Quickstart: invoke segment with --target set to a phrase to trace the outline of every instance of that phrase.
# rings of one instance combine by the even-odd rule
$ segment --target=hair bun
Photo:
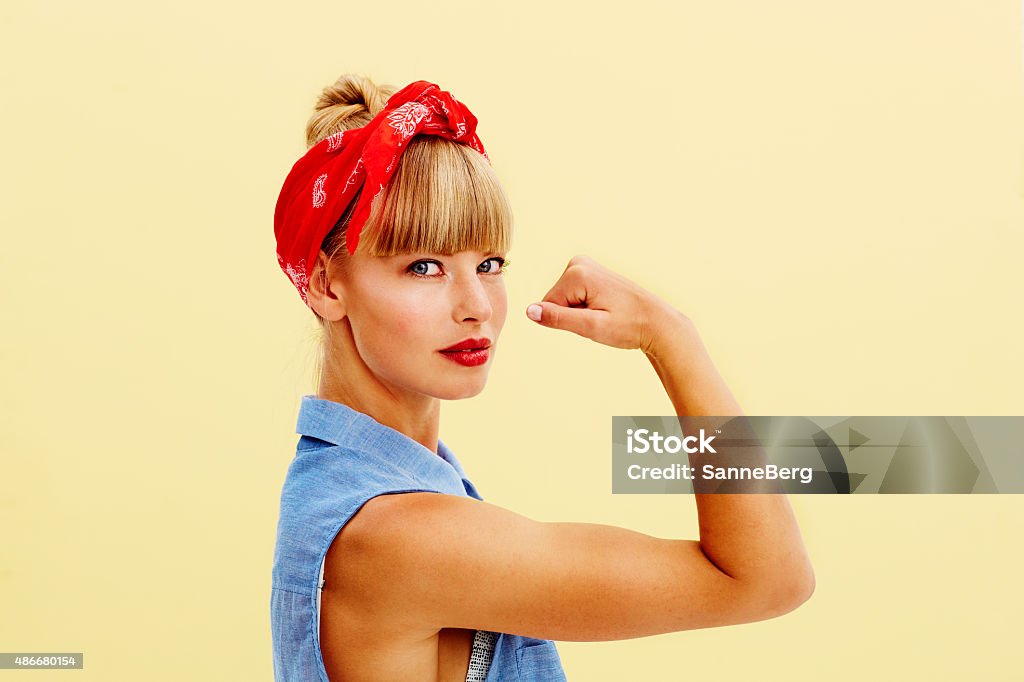
[[[334,84],[323,89],[315,108],[318,110],[333,106],[363,105],[373,113],[382,109],[387,99],[380,91],[377,85],[369,78],[356,74],[344,74],[336,80]]]
[[[342,130],[360,127],[366,124],[385,107],[387,101],[396,90],[392,85],[378,85],[365,76],[350,73],[342,75],[331,85],[324,88],[317,99],[313,113],[306,126],[307,147],[311,147],[331,134]]]

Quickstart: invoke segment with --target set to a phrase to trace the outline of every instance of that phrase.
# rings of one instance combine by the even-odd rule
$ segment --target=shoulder
[[[353,516],[339,533],[340,544],[347,553],[346,562],[357,558],[368,561],[393,561],[411,551],[428,551],[447,536],[446,531],[473,521],[467,514],[485,503],[471,497],[454,495],[434,490],[419,491],[389,491],[378,494],[367,500]]]
[[[342,595],[352,608],[397,618],[403,627],[420,628],[424,623],[401,616],[409,611],[402,606],[410,589],[416,590],[427,566],[437,571],[445,557],[451,559],[459,550],[458,537],[466,535],[464,527],[468,505],[482,504],[477,500],[435,491],[389,492],[370,497],[343,525],[328,549],[325,560],[325,580],[335,594]]]

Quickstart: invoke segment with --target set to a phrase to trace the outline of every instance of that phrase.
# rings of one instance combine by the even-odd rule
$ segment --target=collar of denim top
[[[438,440],[438,450],[436,454],[417,441],[361,412],[342,404],[312,395],[303,395],[301,401],[296,430],[298,434],[337,446],[364,452],[387,452],[389,463],[400,469],[425,473],[440,466],[452,469],[463,482],[468,495],[483,500],[467,476],[460,462],[442,440]]]

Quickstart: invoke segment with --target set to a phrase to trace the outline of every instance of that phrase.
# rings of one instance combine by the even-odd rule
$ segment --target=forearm
[[[780,595],[785,602],[813,589],[813,574],[794,515],[785,494],[695,494],[699,522],[701,547],[709,560],[725,573],[760,594]],[[650,345],[644,351],[662,382],[679,416],[742,416],[742,410],[717,370],[692,321],[672,309],[661,309],[657,315],[658,321]],[[760,462],[747,462],[754,466],[765,463],[762,451]],[[691,459],[691,465],[699,465],[695,454]]]
[[[651,334],[650,348],[643,349],[667,392],[678,416],[739,416],[744,413],[715,367],[692,321],[673,309],[661,306],[653,316],[655,320]]]

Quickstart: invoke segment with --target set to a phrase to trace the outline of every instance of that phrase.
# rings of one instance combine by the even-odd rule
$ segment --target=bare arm
[[[774,586],[789,593],[788,600],[794,608],[808,598],[814,590],[814,575],[802,541],[797,523],[785,494],[696,494],[701,548],[710,561],[726,574],[757,589],[772,590]],[[645,352],[667,391],[678,416],[738,416],[744,414],[715,367],[692,322],[682,314],[658,303],[656,330]]]
[[[373,497],[342,530],[328,554],[328,584],[323,597],[339,599],[353,616],[367,610],[387,615],[396,631],[428,634],[442,627],[477,629],[570,641],[613,640],[762,620],[789,612],[813,591],[813,575],[785,495],[696,495],[701,540],[665,539],[614,526],[584,523],[540,522],[473,498],[431,493],[408,493]],[[683,315],[639,287],[585,257],[575,257],[543,302],[540,325],[570,331],[612,347],[642,349],[660,376],[678,414],[740,415],[739,407],[715,369],[692,324]]]

